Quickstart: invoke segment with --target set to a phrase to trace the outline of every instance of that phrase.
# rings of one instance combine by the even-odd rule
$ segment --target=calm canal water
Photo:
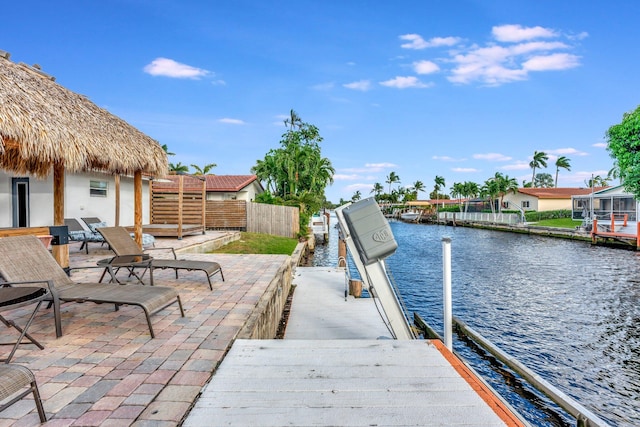
[[[466,228],[391,222],[391,227],[399,246],[395,254],[387,259],[388,268],[410,313],[417,312],[439,333],[443,333],[442,310],[442,237],[452,238],[452,267],[453,311],[455,315],[495,344],[613,426],[640,426],[640,253],[595,246],[582,242]],[[574,420],[534,390],[511,375],[509,371],[483,352],[468,345],[460,337],[454,337],[454,347],[508,402],[534,425],[576,425]],[[337,229],[333,228],[336,220],[332,215],[330,242],[316,248],[312,264],[319,266],[335,266],[337,262]]]

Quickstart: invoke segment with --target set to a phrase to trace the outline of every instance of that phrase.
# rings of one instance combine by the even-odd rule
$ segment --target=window
[[[108,185],[107,181],[90,180],[90,196],[93,197],[107,197],[107,193]]]
[[[530,206],[530,201],[524,201],[522,202],[522,206],[523,210],[525,208],[529,208]]]

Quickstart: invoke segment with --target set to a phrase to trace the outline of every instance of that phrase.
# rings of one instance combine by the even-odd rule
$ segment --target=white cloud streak
[[[159,57],[155,59],[149,64],[144,67],[144,71],[149,74],[155,76],[162,76],[174,78],[199,79],[211,73],[206,70],[184,64],[175,61],[171,59]]]
[[[417,77],[413,76],[396,76],[395,78],[385,81],[380,82],[380,86],[381,85],[388,87],[396,88],[400,89],[413,88],[427,88],[433,86],[433,84],[426,84],[420,81]]]

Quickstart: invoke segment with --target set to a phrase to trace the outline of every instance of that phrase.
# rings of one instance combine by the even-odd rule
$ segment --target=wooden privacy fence
[[[227,229],[269,234],[273,235],[296,238],[300,230],[299,223],[299,209],[295,207],[264,204],[234,200],[203,200],[203,195],[201,191],[191,191],[185,188],[182,199],[182,209],[179,209],[179,193],[166,191],[152,193],[151,216],[152,224],[179,224],[181,219],[183,224],[188,225],[202,224],[202,216],[204,210],[205,220],[204,224],[207,229]]]
[[[295,207],[274,205],[247,202],[247,231],[289,237],[293,238],[297,236],[300,230],[299,223],[299,208]]]
[[[206,227],[216,229],[229,229],[246,230],[247,226],[247,202],[234,200],[220,201],[206,200]]]

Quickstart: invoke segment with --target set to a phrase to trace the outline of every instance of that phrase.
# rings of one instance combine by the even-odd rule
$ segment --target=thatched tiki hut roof
[[[63,225],[64,199],[64,172],[100,171],[117,175],[122,174],[133,175],[136,186],[136,203],[135,226],[140,228],[140,240],[142,231],[141,178],[143,174],[160,177],[167,174],[167,154],[156,141],[107,111],[97,106],[84,96],[75,93],[59,85],[49,76],[30,66],[10,62],[8,53],[0,51],[0,168],[20,174],[28,173],[40,177],[47,177],[53,170],[54,180],[54,225]]]

